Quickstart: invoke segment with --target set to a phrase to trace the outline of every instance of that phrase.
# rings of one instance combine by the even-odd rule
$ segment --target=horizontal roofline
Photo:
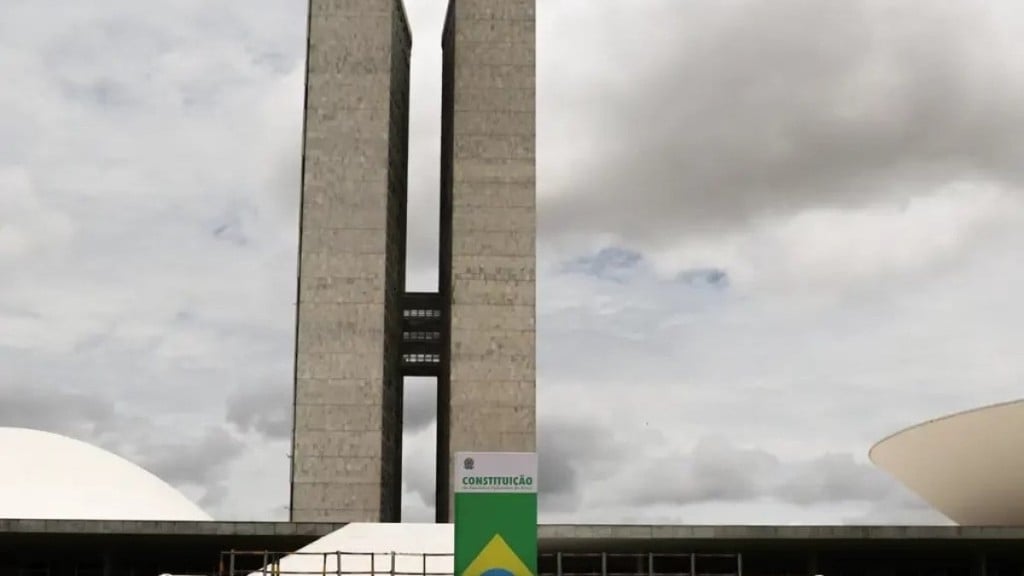
[[[544,524],[539,526],[539,539],[552,544],[573,542],[582,543],[605,542],[611,544],[643,541],[694,540],[764,540],[917,540],[940,539],[997,540],[1024,540],[1024,527],[984,527],[947,525],[875,526],[823,525],[628,525],[606,524]],[[344,523],[240,522],[71,520],[0,519],[0,534],[22,533],[139,535],[302,536],[322,536],[344,527]]]

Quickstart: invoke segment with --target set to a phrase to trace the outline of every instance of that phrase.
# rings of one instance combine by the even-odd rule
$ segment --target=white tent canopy
[[[452,524],[388,523],[353,523],[327,535],[277,562],[275,566],[268,566],[265,571],[252,572],[252,576],[274,573],[284,575],[294,573],[365,575],[376,574],[393,574],[397,576],[448,575],[453,574],[454,530]]]

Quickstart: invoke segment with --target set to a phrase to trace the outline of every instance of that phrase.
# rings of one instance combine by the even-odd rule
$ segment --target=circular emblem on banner
[[[466,458],[463,463],[463,466],[464,470],[473,470],[474,468],[475,463],[473,459],[474,458]]]

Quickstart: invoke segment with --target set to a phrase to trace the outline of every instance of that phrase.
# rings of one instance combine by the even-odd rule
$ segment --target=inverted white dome
[[[213,519],[178,491],[151,473],[121,457],[87,443],[52,433],[29,429],[0,427],[0,518],[33,519],[205,521]]]
[[[869,453],[870,459],[953,521],[962,525],[991,526],[1024,525],[1024,453],[1021,448],[1021,440],[1024,436],[1024,399],[960,412],[925,422],[898,432],[877,443]]]

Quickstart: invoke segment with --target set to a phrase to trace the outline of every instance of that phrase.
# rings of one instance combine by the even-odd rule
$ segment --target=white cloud
[[[764,218],[739,231],[682,236],[679,241],[662,249],[651,247],[647,251],[655,268],[662,276],[672,276],[686,269],[714,266],[728,270],[734,286],[743,291],[783,290],[812,296],[860,288],[944,271],[959,264],[1024,221],[1021,195],[1016,191],[981,183],[953,182],[929,194],[911,197],[904,200],[879,200],[854,208],[841,209],[829,207],[813,208],[771,218]]]
[[[113,405],[111,414],[88,413],[79,433],[128,453],[149,454],[148,449],[194,424],[196,430],[222,426],[228,397],[238,382],[259,386],[269,379],[289,387],[292,340],[298,171],[301,131],[304,13],[282,3],[159,2],[140,10],[136,4],[109,1],[71,6],[44,2],[6,2],[0,22],[0,71],[17,90],[4,90],[1,118],[6,146],[0,146],[0,219],[4,228],[0,320],[0,353],[10,361],[0,383],[8,395],[26,387],[56,401],[24,425],[59,426],[61,390],[87,390],[101,403]],[[287,499],[287,482],[238,502],[210,492],[232,473],[237,451],[224,451],[213,476],[183,460],[176,467],[215,513],[235,516],[265,498],[279,508]],[[268,451],[266,440],[249,438],[249,450]],[[223,443],[205,444],[196,437],[196,450],[223,448]]]

